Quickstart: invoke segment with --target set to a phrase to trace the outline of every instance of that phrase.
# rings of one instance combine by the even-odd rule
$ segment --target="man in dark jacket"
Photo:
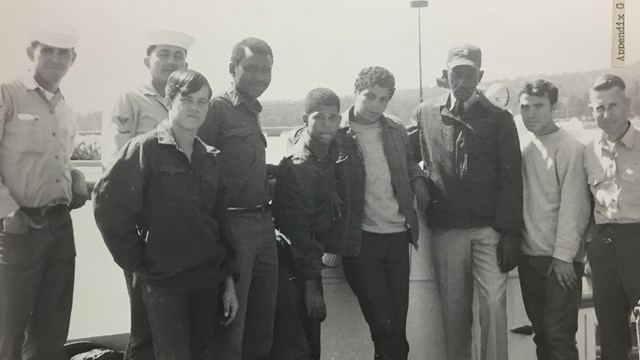
[[[475,290],[479,300],[480,339],[481,359],[503,360],[508,358],[507,347],[506,288],[508,272],[516,266],[519,255],[519,234],[522,224],[522,191],[521,159],[518,136],[512,114],[492,103],[475,88],[484,74],[481,68],[481,50],[476,46],[465,44],[451,48],[448,55],[447,67],[442,76],[447,79],[450,91],[443,97],[429,100],[418,106],[411,118],[419,137],[422,157],[429,175],[429,193],[431,201],[426,213],[427,221],[432,233],[434,267],[440,292],[448,360],[463,360],[471,358],[472,298]]]
[[[428,201],[425,175],[413,160],[406,131],[400,121],[383,113],[395,91],[395,79],[387,69],[380,67],[368,67],[361,71],[355,83],[355,104],[342,117],[342,123],[334,140],[332,155],[335,160],[336,185],[341,202],[341,215],[333,225],[337,235],[327,245],[343,256],[344,274],[351,288],[357,297],[365,319],[369,325],[377,359],[407,359],[409,347],[406,337],[406,319],[408,307],[409,277],[409,241],[417,247],[419,225],[414,205],[414,192],[417,197],[419,209],[424,209]]]

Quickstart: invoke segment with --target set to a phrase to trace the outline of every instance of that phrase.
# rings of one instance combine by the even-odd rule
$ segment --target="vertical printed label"
[[[625,0],[613,0],[612,42],[612,67],[621,68],[625,66],[625,55],[626,51],[625,44]]]

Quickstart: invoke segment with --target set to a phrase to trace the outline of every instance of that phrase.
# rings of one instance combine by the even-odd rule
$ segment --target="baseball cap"
[[[481,67],[481,59],[482,55],[479,47],[469,44],[461,44],[455,46],[450,49],[448,54],[447,61],[447,67],[451,69],[456,66],[463,65],[468,65],[473,67],[479,70]]]

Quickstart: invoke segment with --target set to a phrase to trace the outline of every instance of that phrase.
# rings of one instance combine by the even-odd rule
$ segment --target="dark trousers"
[[[154,360],[152,336],[146,309],[143,301],[142,288],[139,283],[134,289],[132,282],[133,278],[131,273],[124,271],[125,280],[130,302],[130,333],[128,345],[125,351],[124,360]]]
[[[214,353],[214,346],[222,308],[219,298],[219,285],[200,289],[180,289],[168,288],[144,284],[142,289],[144,303],[147,311],[153,339],[154,354],[157,360],[207,360],[220,359],[219,355]]]
[[[278,290],[274,328],[274,340],[271,355],[271,360],[320,360],[320,346],[321,322],[308,318],[305,300],[305,286],[304,281],[296,278],[293,269],[293,263],[289,249],[279,245],[279,269]],[[322,286],[322,279],[317,279],[321,288]]]
[[[602,356],[602,360],[625,360],[629,359],[631,348],[630,317],[632,309],[637,305],[640,295],[640,223],[633,224],[613,224],[597,226],[597,235],[588,244],[587,253],[592,272],[594,305],[599,325]]]
[[[577,286],[573,289],[563,289],[557,280],[555,274],[546,275],[553,258],[549,256],[527,256],[523,255],[519,264],[519,276],[525,309],[529,319],[532,323],[537,356],[538,360],[578,360],[578,351],[575,337],[578,325],[578,313],[582,290],[581,278],[584,272],[584,264],[575,262],[574,269],[578,277]]]
[[[406,320],[408,308],[409,286],[409,250],[408,245],[412,234],[408,231],[403,233],[382,234],[362,232],[361,253],[356,257],[344,257],[343,262],[345,278],[358,300],[363,314],[369,326],[375,349],[375,359],[386,360],[406,360],[408,356],[409,346],[406,336]]]
[[[30,228],[26,234],[10,234],[0,230],[0,359],[5,360],[29,359],[38,360],[58,360],[67,359],[63,346],[67,338],[72,307],[76,251],[71,218],[68,211],[63,211],[38,222],[43,225],[41,229]]]

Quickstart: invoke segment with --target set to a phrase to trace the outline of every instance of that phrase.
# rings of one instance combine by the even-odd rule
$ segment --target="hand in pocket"
[[[16,234],[23,234],[27,233],[29,229],[29,225],[31,221],[30,217],[21,211],[19,210],[15,212],[2,219],[3,225],[3,230],[5,233]]]

